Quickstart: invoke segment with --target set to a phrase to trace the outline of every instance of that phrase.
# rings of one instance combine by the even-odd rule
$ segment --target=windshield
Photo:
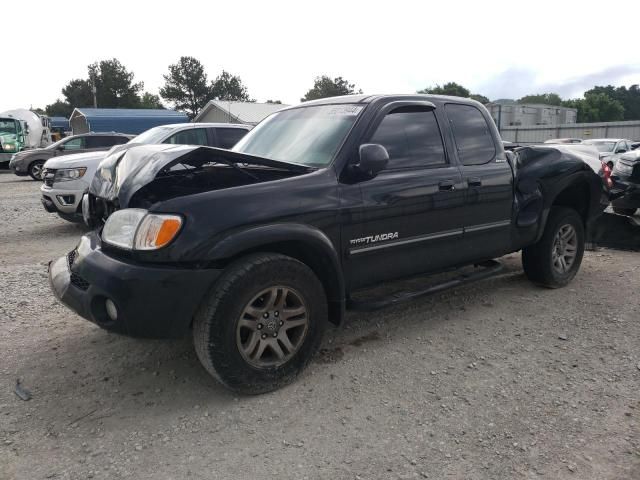
[[[595,146],[598,151],[602,153],[611,152],[613,152],[616,142],[612,141],[588,141],[584,143]]]
[[[12,119],[0,119],[0,132],[7,133],[11,133],[15,134],[16,132],[16,122]]]
[[[128,143],[158,144],[164,139],[167,134],[173,130],[173,127],[165,126],[158,126],[145,131],[132,139]]]
[[[264,157],[269,159],[306,165],[314,167],[322,167],[328,165],[351,128],[364,106],[349,104],[340,105],[325,105],[296,108],[275,113],[262,122],[245,136],[233,147],[233,151]]]

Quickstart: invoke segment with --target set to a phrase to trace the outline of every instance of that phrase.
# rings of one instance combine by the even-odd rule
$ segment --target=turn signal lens
[[[611,189],[613,186],[613,181],[611,177],[612,171],[610,166],[606,162],[602,162],[602,168],[604,180],[607,187],[607,188]]]
[[[134,250],[153,250],[158,249],[168,244],[175,238],[181,227],[182,223],[182,218],[176,215],[154,214],[147,214],[144,218],[137,230],[135,237]]]

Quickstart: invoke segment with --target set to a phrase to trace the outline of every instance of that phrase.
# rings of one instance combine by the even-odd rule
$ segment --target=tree
[[[450,82],[441,86],[437,84],[435,87],[429,87],[418,91],[417,93],[421,94],[448,95],[468,98],[471,94],[469,90],[461,85],[454,82]]]
[[[141,98],[140,103],[141,108],[152,109],[163,109],[165,108],[160,99],[158,95],[152,94],[146,91]]]
[[[144,86],[143,82],[133,83],[134,74],[126,69],[116,58],[109,60],[105,60],[89,65],[89,82],[93,83],[96,89],[97,105],[102,108],[138,108],[140,104],[139,92],[141,92]]]
[[[89,80],[81,79],[73,79],[61,90],[66,100],[66,103],[70,105],[72,109],[78,107],[86,107],[93,106],[93,97],[91,84]]]
[[[53,103],[46,106],[45,111],[47,115],[51,117],[55,116],[59,116],[63,117],[68,118],[70,117],[73,110],[73,107],[68,103],[59,99]]]
[[[177,110],[185,111],[192,120],[213,96],[212,87],[208,84],[207,77],[203,66],[196,58],[188,56],[181,56],[178,63],[168,66],[169,73],[163,76],[166,84],[160,90],[160,96],[174,105]]]
[[[224,70],[211,84],[211,91],[214,98],[219,100],[234,101],[244,101],[248,102],[255,101],[250,99],[247,89],[243,84],[239,76],[232,75]]]
[[[473,99],[484,104],[489,103],[490,99],[485,96],[478,94],[471,94],[470,90],[455,82],[448,82],[441,86],[437,84],[436,86],[427,88],[417,91],[418,94],[449,95]]]
[[[490,103],[490,99],[487,97],[480,94],[472,94],[468,97],[479,102],[485,105],[489,103]]]
[[[329,76],[324,75],[315,78],[314,85],[305,95],[301,100],[301,102],[330,97],[348,95],[356,93],[362,93],[362,90],[355,91],[355,84],[351,84],[346,80],[341,77],[337,77],[332,80]]]
[[[517,100],[518,103],[523,104],[543,104],[548,105],[561,106],[563,101],[559,95],[555,93],[545,93],[541,94],[527,95]]]
[[[585,95],[593,93],[603,93],[611,98],[620,102],[624,108],[624,120],[640,120],[640,88],[636,83],[628,88],[626,86],[618,87],[617,88],[611,85],[605,86],[596,86],[584,93]]]
[[[613,99],[604,93],[586,93],[584,99],[576,99],[563,102],[563,106],[578,109],[577,120],[578,123],[604,122],[623,120],[624,116],[624,106],[617,100]]]

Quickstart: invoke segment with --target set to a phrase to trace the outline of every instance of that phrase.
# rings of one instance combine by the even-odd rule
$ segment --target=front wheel
[[[29,176],[34,180],[41,181],[42,179],[44,160],[36,160],[29,165],[28,170]]]
[[[557,288],[565,286],[574,278],[578,271],[584,254],[585,238],[583,220],[575,210],[564,207],[554,207],[551,211],[542,238],[534,245],[524,248],[522,252],[522,263],[526,275],[535,284],[549,288]]]
[[[277,254],[253,254],[239,260],[227,267],[196,315],[193,330],[194,342],[197,355],[206,370],[227,387],[240,393],[255,394],[269,392],[289,383],[305,368],[320,344],[327,321],[327,299],[321,282],[309,267],[293,258]]]
[[[632,216],[636,213],[636,208],[626,208],[613,206],[613,211],[617,214],[627,216]]]

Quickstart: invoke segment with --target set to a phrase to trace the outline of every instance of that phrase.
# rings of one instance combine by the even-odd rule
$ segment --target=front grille
[[[67,258],[69,267],[70,269],[73,265],[77,256],[77,252],[76,250],[72,250],[72,251],[68,253]]]
[[[43,172],[43,180],[45,185],[49,187],[53,186],[56,169],[45,169]]]
[[[90,285],[86,280],[76,273],[71,272],[70,279],[71,284],[80,289],[84,291],[88,289]],[[67,260],[70,271],[74,264],[77,258],[78,253],[75,249],[67,254]]]
[[[70,280],[71,284],[80,289],[84,291],[88,289],[90,285],[87,281],[77,274],[72,272],[70,278]]]

